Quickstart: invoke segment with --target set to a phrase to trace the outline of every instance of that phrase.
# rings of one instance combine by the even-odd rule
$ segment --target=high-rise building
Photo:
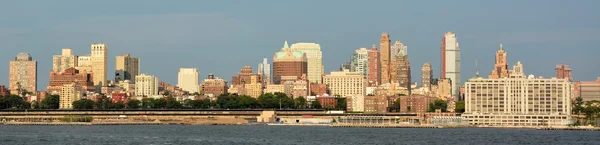
[[[567,80],[572,81],[571,71],[572,71],[570,67],[567,65],[563,64],[559,64],[558,66],[557,64],[555,71],[556,69],[556,77],[560,79],[569,79]]]
[[[364,96],[365,94],[365,89],[366,81],[364,76],[359,72],[350,72],[349,70],[345,70],[343,71],[335,72],[331,72],[331,74],[329,75],[324,76],[324,84],[326,84],[327,85],[329,89],[331,94],[336,95],[340,95],[344,97],[359,95]]]
[[[59,109],[72,109],[73,107],[73,102],[81,99],[84,93],[84,91],[82,88],[82,86],[74,82],[73,83],[65,84],[60,87],[61,89],[59,95]]]
[[[219,95],[227,93],[228,88],[227,81],[224,80],[220,78],[216,77],[212,74],[209,74],[208,78],[203,80],[202,85],[202,91],[205,95],[212,96],[219,96]]]
[[[9,89],[12,94],[20,94],[24,91],[31,92],[37,92],[37,61],[33,60],[31,56],[27,53],[22,52],[17,55],[14,60],[9,61]]]
[[[74,68],[80,71],[84,71],[91,74],[92,72],[92,64],[90,55],[86,55],[82,56],[78,56],[77,58],[78,60],[77,62],[77,66]]]
[[[121,56],[116,56],[116,60],[115,71],[116,69],[115,76],[115,82],[121,82],[119,81],[129,80],[135,82],[135,76],[139,75],[140,71],[139,72],[140,69],[139,58],[131,57],[130,54],[125,54]]]
[[[74,67],[78,64],[78,57],[74,55],[73,54],[72,49],[68,48],[63,48],[62,50],[62,54],[60,55],[54,55],[53,58],[53,71],[55,72],[59,72],[59,73],[69,68]]]
[[[199,81],[199,77],[198,69],[196,68],[180,68],[180,70],[178,74],[178,85],[176,85],[184,91],[186,91],[190,93],[197,93],[201,92],[199,90],[200,87],[198,81]]]
[[[410,62],[408,58],[407,51],[407,47],[399,41],[396,41],[393,47],[392,52],[393,52],[391,58],[392,56],[390,63],[390,81],[399,83],[400,87],[403,87],[407,89],[409,94],[407,95],[410,95],[411,91],[411,77]]]
[[[106,86],[107,84],[107,61],[108,49],[106,44],[98,43],[94,43],[96,44],[91,44],[91,55],[90,55],[92,66],[93,77],[94,85],[97,86]]]
[[[432,68],[431,63],[424,63],[421,70],[421,73],[422,87],[427,89],[429,91],[431,90],[432,80],[433,72]]]
[[[322,53],[320,45],[315,43],[296,43],[291,45],[291,50],[294,51],[302,52],[302,53],[306,54],[307,62],[307,72],[308,80],[312,83],[322,83],[323,68],[322,59]]]
[[[578,81],[574,83],[575,90],[574,95],[576,96],[573,96],[574,98],[579,97],[581,97],[583,101],[589,101],[596,100],[600,100],[600,77],[599,77],[594,81]]]
[[[149,75],[143,74],[139,74],[141,75],[136,76],[135,89],[135,96],[155,96],[159,94],[159,79],[156,77]]]
[[[504,78],[508,77],[509,74],[508,69],[506,52],[504,50],[502,44],[500,44],[500,46],[497,52],[496,53],[495,60],[495,64],[494,69],[488,78],[491,79],[495,79]]]
[[[461,82],[460,77],[460,50],[458,42],[455,34],[451,32],[447,32],[442,38],[441,50],[442,54],[441,65],[442,65],[441,70],[442,79],[449,78],[452,83],[451,86],[452,90],[451,91],[452,96],[458,101],[459,97],[458,98],[459,93],[460,83]]]
[[[368,65],[368,50],[365,48],[360,48],[354,51],[356,52],[353,55],[351,63],[352,63],[352,72],[359,72],[363,75],[365,76],[367,75]]]
[[[271,79],[271,66],[268,62],[267,58],[264,58],[262,64],[261,62],[258,66],[258,73],[263,79],[263,85],[265,86],[270,83]]]
[[[256,83],[262,83],[261,75],[253,73],[251,66],[244,66],[236,76],[232,76],[232,80],[231,84],[235,86],[247,84]],[[254,76],[259,79],[255,79],[254,81],[255,81],[254,83],[252,77]]]
[[[307,56],[305,53],[298,51],[294,51],[289,48],[287,41],[285,41],[284,46],[280,51],[274,54],[273,63],[273,80],[274,84],[283,84],[282,77],[291,76],[299,78],[303,75],[307,74]]]
[[[367,63],[368,69],[367,74],[368,86],[378,86],[380,83],[381,82],[380,77],[381,73],[380,69],[380,65],[379,52],[375,46],[374,44],[371,49],[368,52],[368,65]]]
[[[571,95],[573,95],[573,86],[567,79],[545,78],[536,78],[532,75],[525,77],[522,64],[519,61],[513,68],[508,78],[498,79],[487,79],[480,77],[475,77],[468,80],[465,84],[465,112],[462,116],[468,119],[470,124],[478,125],[501,126],[565,126],[570,123],[571,105]]]
[[[383,33],[380,40],[380,53],[381,77],[380,75],[381,80],[380,84],[392,82],[391,81],[390,76],[390,65],[391,51],[390,47],[391,43],[391,41],[389,37],[389,34],[385,33]]]
[[[83,90],[88,91],[95,91],[96,88],[94,87],[92,74],[85,71],[81,71],[71,67],[59,73],[50,70],[50,74],[49,83],[46,89],[46,91],[51,93],[54,92],[58,92],[60,91],[62,86],[67,84],[76,83],[80,86],[81,86]]]

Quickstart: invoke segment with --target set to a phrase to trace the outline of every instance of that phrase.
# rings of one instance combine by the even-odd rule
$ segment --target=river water
[[[326,145],[330,144],[349,145],[356,145],[375,144],[379,145],[390,144],[422,144],[445,145],[459,145],[468,144],[479,145],[502,144],[538,144],[543,145],[558,144],[562,145],[569,144],[583,145],[588,144],[600,145],[600,131],[555,131],[528,129],[503,129],[481,128],[439,129],[382,128],[340,128],[296,126],[190,126],[168,125],[144,126],[6,126],[0,125],[0,144],[7,145],[36,144],[45,145],[156,145],[199,144],[223,144],[227,145],[242,144],[270,144],[281,145],[285,144],[300,145]]]

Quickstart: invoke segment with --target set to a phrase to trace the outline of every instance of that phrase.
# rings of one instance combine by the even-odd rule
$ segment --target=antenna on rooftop
[[[476,69],[476,77],[479,77],[479,73],[478,62],[478,56],[475,61]]]

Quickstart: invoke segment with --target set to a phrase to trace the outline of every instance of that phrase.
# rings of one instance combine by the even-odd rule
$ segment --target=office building
[[[236,86],[246,84],[256,83],[260,83],[262,84],[263,79],[262,79],[260,74],[253,73],[251,66],[244,66],[236,76],[232,76],[232,80],[231,84]],[[253,80],[252,77],[256,77],[255,82],[251,81]]]
[[[116,56],[115,63],[116,61],[115,68],[116,72],[115,73],[115,82],[123,81],[125,80],[129,80],[133,82],[135,82],[135,76],[139,75],[140,71],[140,69],[139,58],[131,57],[131,55],[129,54],[125,54],[121,56]]]
[[[322,75],[324,74],[324,70],[322,62],[322,53],[320,45],[315,43],[295,43],[290,46],[292,52],[296,51],[297,52],[301,52],[305,54],[306,54],[307,70],[307,76],[310,83],[322,83]]]
[[[92,64],[90,55],[86,55],[82,56],[78,56],[77,58],[78,60],[77,62],[77,66],[74,68],[80,71],[84,71],[91,74],[92,72]]]
[[[367,74],[368,86],[377,86],[381,84],[380,75],[381,77],[380,65],[381,67],[380,63],[379,52],[375,46],[374,44],[371,49],[368,52],[368,65],[367,63],[368,69]]]
[[[385,33],[383,33],[380,40],[380,58],[381,72],[381,84],[385,83],[389,83],[391,82],[390,73],[390,68],[391,48],[391,41],[389,37],[389,34]]]
[[[207,79],[204,79],[203,83],[202,81],[202,93],[204,93],[204,95],[213,96],[218,96],[222,94],[229,93],[227,92],[228,88],[227,81],[223,80],[222,78],[216,77],[212,74],[209,74]]]
[[[391,82],[395,82],[399,83],[400,87],[404,87],[408,90],[408,94],[406,95],[410,95],[411,91],[411,73],[410,62],[408,58],[407,49],[407,47],[399,41],[396,41],[392,50],[393,54],[390,63],[390,78]]]
[[[363,76],[367,76],[368,64],[368,50],[365,48],[360,48],[354,51],[356,52],[353,54],[351,64],[352,62],[352,72],[360,72]]]
[[[141,75],[136,76],[135,81],[136,79],[135,86],[135,96],[144,96],[149,97],[159,95],[159,79],[156,77],[149,75],[143,74],[139,74]]]
[[[388,109],[388,97],[384,96],[365,96],[364,99],[364,113],[387,113]]]
[[[59,73],[58,72],[50,71],[49,83],[46,89],[46,91],[51,93],[56,92],[60,92],[62,86],[69,84],[76,83],[85,91],[95,91],[96,89],[93,84],[93,74],[89,73],[85,71],[81,71],[71,67]]]
[[[186,91],[189,93],[200,93],[199,88],[200,90],[199,81],[199,76],[198,69],[196,68],[180,68],[180,70],[178,74],[178,85],[176,85],[184,91]]]
[[[302,75],[307,74],[307,56],[305,53],[298,51],[294,51],[290,48],[285,40],[284,46],[279,52],[274,53],[273,64],[273,80],[274,84],[281,84],[285,82],[281,80],[283,76],[292,76],[296,78],[296,79],[302,77]]]
[[[64,48],[63,50],[62,48],[62,54],[60,55],[54,55],[53,58],[53,71],[56,72],[62,72],[67,69],[72,67],[76,67],[76,66],[78,63],[78,57],[74,55],[73,54],[72,49],[68,48]]]
[[[454,97],[457,102],[459,98],[458,95],[459,95],[460,81],[461,83],[460,76],[460,50],[458,42],[455,34],[451,32],[447,32],[442,38],[441,51],[442,56],[441,61],[441,73],[442,79],[446,79],[446,78],[450,79],[453,84],[451,85],[452,89],[451,91],[452,97]]]
[[[572,71],[570,67],[567,65],[563,64],[559,64],[558,66],[557,64],[555,71],[556,69],[556,77],[560,79],[566,78],[567,79],[570,81],[572,81],[571,71]]]
[[[90,57],[92,65],[93,79],[95,87],[96,86],[103,86],[107,85],[107,63],[108,49],[106,44],[98,43],[94,44],[91,44],[91,52]]]
[[[574,94],[576,94],[572,97],[581,97],[583,101],[591,101],[593,100],[600,101],[600,77],[599,77],[594,81],[578,81],[574,83],[575,90]]]
[[[488,78],[491,79],[495,79],[504,78],[508,77],[509,74],[508,69],[506,52],[504,50],[502,44],[500,44],[500,46],[496,53],[495,60],[494,70],[492,72],[489,76]]]
[[[361,95],[365,95],[365,89],[366,81],[364,76],[359,72],[351,72],[348,70],[343,70],[345,71],[332,72],[328,75],[324,76],[324,82],[328,87],[331,94],[335,96],[335,95],[339,95],[344,97],[349,96]]]
[[[422,81],[421,87],[426,89],[427,91],[431,91],[432,80],[433,72],[432,68],[431,63],[424,63],[421,70],[421,83]]]
[[[9,89],[12,94],[20,94],[24,91],[31,92],[37,92],[37,61],[33,60],[31,56],[27,53],[22,52],[17,55],[14,60],[9,61]]]

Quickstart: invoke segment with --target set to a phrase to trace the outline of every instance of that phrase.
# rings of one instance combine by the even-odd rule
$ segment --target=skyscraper
[[[495,64],[494,69],[490,75],[487,77],[490,79],[495,79],[504,78],[508,77],[509,74],[508,69],[506,52],[504,50],[502,44],[500,44],[500,46],[496,53],[495,60]]]
[[[135,96],[145,96],[149,97],[154,96],[159,94],[159,79],[156,77],[149,75],[143,74],[139,74],[141,75],[136,76],[135,89]]]
[[[75,56],[70,48],[63,48],[62,50],[62,54],[60,55],[54,55],[53,58],[53,71],[59,73],[60,73],[69,68],[74,67],[78,64],[78,60],[77,56]]]
[[[442,54],[441,64],[442,66],[441,71],[442,79],[449,78],[452,84],[451,85],[452,90],[451,91],[452,96],[458,101],[459,90],[461,82],[460,77],[460,49],[455,34],[451,32],[447,32],[442,38],[441,51],[442,51],[441,56]]]
[[[563,64],[559,64],[558,66],[557,64],[555,71],[556,69],[556,78],[563,79],[569,79],[567,80],[572,81],[571,70],[572,72],[571,68],[567,65]]]
[[[115,82],[123,81],[125,80],[129,80],[135,82],[135,76],[139,75],[139,66],[140,68],[139,62],[139,58],[131,57],[130,54],[125,54],[121,56],[116,56],[116,60],[115,71],[116,69],[115,76]]]
[[[180,68],[180,70],[178,74],[178,87],[185,91],[189,92],[190,93],[196,93],[196,92],[200,93],[199,88],[200,90],[199,81],[199,76],[198,69],[196,68]]]
[[[37,61],[33,60],[31,56],[27,53],[21,52],[14,59],[9,62],[9,89],[12,94],[20,94],[23,92],[21,91],[36,92],[37,90]]]
[[[390,63],[391,51],[390,49],[391,41],[389,38],[389,34],[383,32],[380,41],[380,53],[381,77],[381,82],[382,84],[391,82],[390,81]]]
[[[98,43],[94,43],[96,44],[91,44],[91,54],[90,56],[92,65],[92,69],[94,85],[99,86],[105,86],[107,85],[106,80],[107,82],[107,61],[108,49],[106,44]]]
[[[431,63],[424,63],[421,70],[422,83],[422,87],[428,89],[426,90],[431,90],[431,88],[433,72],[432,68]]]
[[[396,41],[393,47],[392,52],[393,52],[392,57],[390,64],[390,80],[393,82],[399,83],[399,86],[407,89],[408,91],[408,95],[412,94],[411,93],[411,73],[410,62],[408,58],[407,49],[407,47],[399,41]]]
[[[85,55],[83,56],[79,56],[77,57],[78,61],[77,62],[77,66],[75,68],[80,71],[85,71],[91,74],[92,72],[92,66],[91,57],[89,55]]]
[[[60,87],[61,89],[59,93],[59,108],[62,109],[72,109],[73,107],[73,102],[81,99],[85,91],[82,87],[82,86],[77,83],[73,82],[71,83],[65,84]]]
[[[315,43],[296,43],[291,45],[291,50],[294,51],[302,52],[306,54],[307,62],[307,74],[309,82],[314,83],[318,83],[318,84],[322,83],[323,68],[322,59],[322,53],[320,45]]]
[[[265,85],[265,86],[270,83],[271,79],[270,80],[271,74],[271,66],[268,62],[267,58],[264,58],[262,63],[259,63],[258,66],[258,74],[262,76],[263,80],[263,85]]]
[[[378,86],[380,83],[381,82],[380,77],[381,73],[380,69],[380,65],[379,52],[375,46],[374,44],[371,49],[368,52],[368,69],[367,74],[368,86]]]
[[[356,52],[353,54],[352,61],[351,60],[353,72],[359,72],[364,76],[368,75],[367,74],[368,66],[368,50],[365,48],[360,48],[354,51]]]
[[[273,60],[273,80],[274,84],[282,84],[282,77],[295,77],[293,80],[300,78],[307,73],[307,56],[305,53],[298,51],[294,51],[289,48],[287,41],[285,41],[284,46],[280,51],[275,53]],[[236,82],[232,82],[233,85]]]

